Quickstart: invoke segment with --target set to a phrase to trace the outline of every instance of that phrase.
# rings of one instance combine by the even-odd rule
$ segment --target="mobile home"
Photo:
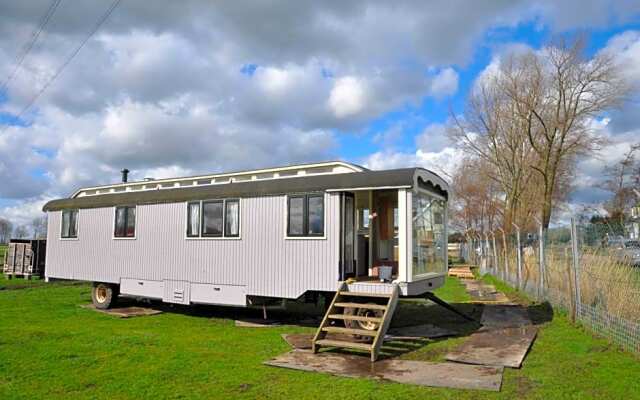
[[[399,296],[417,296],[443,285],[447,263],[447,182],[432,172],[419,168],[374,171],[344,162],[319,163],[172,179],[152,179],[79,189],[68,198],[50,201],[43,207],[48,215],[46,278],[94,281],[93,300],[98,308],[109,307],[118,294],[182,304],[196,303],[241,306],[254,304],[262,299],[296,299],[321,294],[335,293],[341,282],[347,281],[348,288],[354,292],[382,294],[397,290]]]

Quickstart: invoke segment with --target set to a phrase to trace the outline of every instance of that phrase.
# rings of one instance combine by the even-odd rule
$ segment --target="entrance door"
[[[341,264],[342,268],[341,279],[343,280],[349,277],[355,276],[356,269],[355,250],[355,199],[353,193],[343,193],[342,200],[342,209],[341,218],[342,224],[341,228],[342,236],[341,245],[342,249],[341,254]]]

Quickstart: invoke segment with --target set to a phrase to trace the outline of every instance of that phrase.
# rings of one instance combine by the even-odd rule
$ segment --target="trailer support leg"
[[[444,308],[460,316],[469,321],[474,322],[478,322],[473,318],[462,312],[458,310],[443,300],[436,296],[431,292],[426,292],[425,297],[430,300]]]

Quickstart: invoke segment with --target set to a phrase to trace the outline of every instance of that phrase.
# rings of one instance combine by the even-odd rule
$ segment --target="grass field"
[[[563,315],[557,315],[543,327],[521,370],[505,370],[503,392],[495,393],[417,387],[364,379],[350,379],[263,366],[262,362],[290,349],[280,337],[282,333],[313,332],[312,328],[289,326],[270,328],[236,328],[232,318],[239,314],[259,316],[259,311],[209,307],[177,308],[156,316],[121,320],[79,306],[90,302],[90,286],[52,286],[0,291],[0,399],[28,399],[111,398],[115,399],[164,398],[284,398],[307,399],[325,398],[420,399],[460,399],[640,398],[640,360],[629,354],[621,352],[571,325]],[[456,320],[440,308],[416,302],[403,302],[399,308],[399,318]],[[400,357],[424,360],[441,360],[444,352],[465,339],[456,338],[426,343],[423,347]],[[467,298],[461,285],[452,278],[438,294],[450,301],[463,301]]]

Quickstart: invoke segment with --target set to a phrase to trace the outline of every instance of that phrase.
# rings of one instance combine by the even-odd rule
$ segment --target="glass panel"
[[[200,202],[195,202],[193,203],[189,203],[188,207],[187,236],[191,237],[195,237],[199,236],[200,230]]]
[[[345,216],[343,229],[344,235],[344,261],[345,265],[344,272],[348,274],[354,273],[354,243],[355,239],[354,230],[354,198],[345,194],[344,215]]]
[[[70,213],[68,210],[64,210],[63,212],[62,210],[62,222],[61,235],[64,239],[65,238],[69,237],[70,215]]]
[[[225,236],[239,236],[239,200],[227,200],[225,204],[226,209],[225,220]]]
[[[78,210],[71,210],[69,213],[69,227],[68,236],[73,238],[77,237],[77,220]]]
[[[203,202],[203,227],[202,232],[203,236],[222,236],[223,228],[223,201],[216,201],[214,202]]]
[[[445,202],[422,193],[413,192],[412,218],[413,238],[413,276],[432,272],[441,273],[446,271],[445,256],[446,247],[444,219],[445,206]]]
[[[126,209],[122,207],[117,207],[119,208],[116,208],[115,224],[115,228],[114,235],[117,237],[123,237],[125,234],[125,215]]]
[[[308,196],[308,235],[322,235],[324,231],[324,215],[323,204],[324,196]]]
[[[134,207],[127,207],[126,209],[127,213],[126,218],[126,236],[129,237],[134,237],[135,235],[135,220],[136,214],[135,216],[136,208]]]
[[[359,229],[368,229],[369,227],[370,220],[369,209],[361,209],[360,212],[359,225]]]
[[[290,197],[289,200],[288,219],[288,235],[304,235],[304,197]]]

